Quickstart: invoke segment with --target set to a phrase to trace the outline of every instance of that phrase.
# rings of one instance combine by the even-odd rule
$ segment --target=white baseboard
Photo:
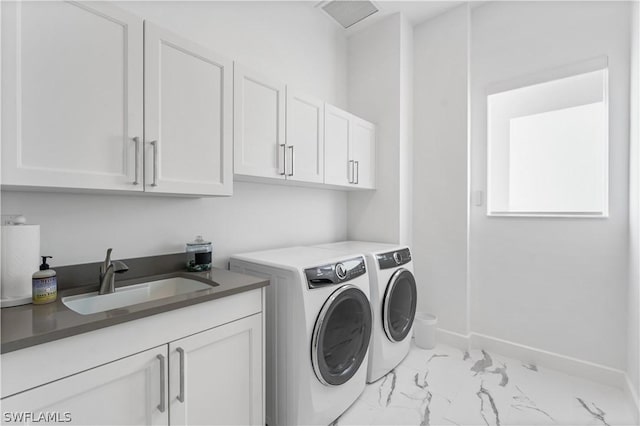
[[[625,391],[628,396],[631,400],[635,409],[634,411],[635,419],[635,424],[640,425],[640,396],[637,391],[634,387],[629,376],[625,374]]]
[[[585,378],[600,383],[616,387],[620,389],[627,389],[629,385],[627,383],[628,379],[624,371],[598,364],[552,352],[473,332],[467,335],[438,328],[437,338],[439,342],[461,349],[483,349],[516,359],[521,361],[556,370],[572,375]]]
[[[437,328],[437,341],[456,348],[463,350],[469,350],[469,335],[465,335],[455,332],[440,328]]]

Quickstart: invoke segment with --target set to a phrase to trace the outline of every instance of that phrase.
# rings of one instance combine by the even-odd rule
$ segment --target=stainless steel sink
[[[70,309],[76,312],[84,315],[96,313],[129,306],[137,304],[185,294],[195,292],[202,290],[211,289],[212,285],[186,278],[178,277],[148,282],[134,285],[117,288],[114,293],[100,295],[95,292],[63,297],[62,302]]]

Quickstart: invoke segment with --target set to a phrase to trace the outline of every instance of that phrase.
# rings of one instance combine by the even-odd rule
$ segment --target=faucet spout
[[[112,261],[110,266],[112,266],[114,270],[114,273],[122,273],[127,272],[129,268],[128,267],[124,262],[115,260],[113,261]]]

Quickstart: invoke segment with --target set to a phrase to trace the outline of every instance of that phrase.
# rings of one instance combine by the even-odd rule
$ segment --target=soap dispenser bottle
[[[57,297],[57,282],[56,271],[50,268],[47,262],[47,258],[53,258],[50,256],[42,256],[42,263],[39,268],[39,270],[32,275],[32,304],[44,304],[54,302]]]

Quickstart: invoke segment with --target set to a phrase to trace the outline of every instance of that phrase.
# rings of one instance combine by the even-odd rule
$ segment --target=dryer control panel
[[[358,257],[346,260],[333,264],[329,264],[306,269],[304,271],[307,279],[308,287],[312,289],[346,282],[365,274],[366,270],[365,261],[363,257]]]
[[[408,263],[412,260],[411,255],[409,248],[399,250],[390,252],[377,255],[377,258],[380,269],[387,269],[399,266]]]

